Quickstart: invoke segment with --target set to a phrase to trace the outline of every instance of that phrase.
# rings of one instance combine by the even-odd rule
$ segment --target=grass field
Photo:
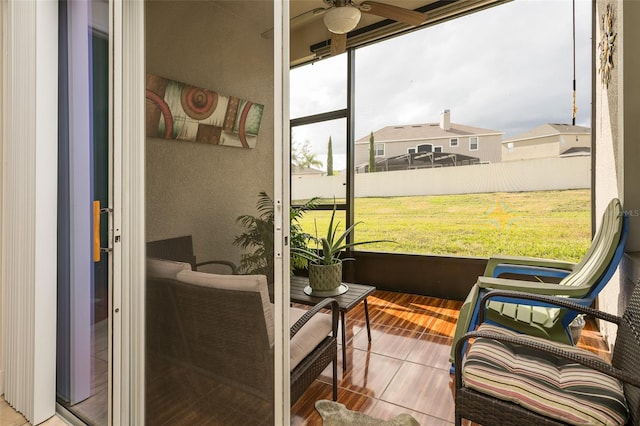
[[[567,190],[514,193],[471,194],[467,195],[360,198],[355,199],[355,219],[364,223],[357,225],[355,232],[356,241],[387,239],[397,242],[360,246],[361,250],[404,253],[486,257],[496,253],[554,258],[577,262],[585,253],[591,240],[590,190]],[[302,221],[303,229],[315,236],[314,223],[315,219],[321,236],[327,227],[331,211],[308,211]],[[337,216],[344,225],[344,214],[338,210]]]

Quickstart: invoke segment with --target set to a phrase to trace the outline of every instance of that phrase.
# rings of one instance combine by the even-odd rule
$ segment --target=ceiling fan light
[[[333,8],[327,11],[324,16],[324,22],[330,32],[338,34],[344,34],[354,29],[357,25],[362,14],[358,8],[351,6],[342,6]]]

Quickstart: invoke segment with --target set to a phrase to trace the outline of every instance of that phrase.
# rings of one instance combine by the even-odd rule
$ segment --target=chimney
[[[450,123],[451,125],[450,118],[450,110],[446,108],[441,114],[440,124],[440,128],[446,131],[450,130]]]

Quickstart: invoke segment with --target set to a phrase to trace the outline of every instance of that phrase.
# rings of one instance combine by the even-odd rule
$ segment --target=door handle
[[[100,226],[101,214],[113,212],[111,208],[100,208],[100,201],[94,199],[93,204],[93,262],[100,262],[102,252],[111,252],[113,248],[109,247],[101,247]]]

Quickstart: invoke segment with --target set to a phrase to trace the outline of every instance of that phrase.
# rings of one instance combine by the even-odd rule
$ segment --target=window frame
[[[416,153],[423,152],[434,152],[434,148],[433,144],[429,143],[424,143],[416,145]],[[424,147],[426,146],[430,147],[430,150],[428,151],[420,151],[420,147]]]
[[[470,136],[469,139],[469,151],[478,151],[479,149],[479,137],[477,136]],[[473,145],[472,139],[475,139],[475,148],[472,147]]]
[[[356,249],[351,252],[351,256],[357,258],[357,262],[349,262],[348,267],[351,271],[344,274],[356,280],[351,282],[378,282],[380,288],[401,290],[415,275],[407,272],[406,263],[408,259],[414,260],[418,263],[422,262],[430,267],[434,265],[446,265],[448,273],[443,277],[456,288],[460,287],[460,300],[463,300],[468,292],[468,278],[482,273],[484,266],[484,259],[468,258],[455,256],[425,255],[412,255],[384,252],[369,252]],[[350,98],[347,104],[348,118],[350,122],[349,131],[354,133],[352,125],[355,120],[354,83],[355,54],[360,45],[347,45],[346,55],[349,55],[349,78],[347,82],[347,91]],[[353,173],[347,180],[347,198],[345,207],[347,211],[347,225],[354,224],[354,181],[355,167],[350,171],[348,158],[347,173]],[[449,138],[449,145],[452,153],[464,152],[461,142],[461,137]],[[354,138],[347,138],[347,152],[353,154],[355,143]],[[377,268],[383,264],[384,271],[393,271],[388,278],[381,279],[381,271]],[[424,281],[415,282],[415,291],[424,292]],[[450,298],[457,291],[451,288],[443,293],[443,297]],[[374,263],[366,264],[365,257],[375,258]],[[451,265],[459,263],[462,268],[453,267],[456,272],[452,273]],[[439,290],[435,285],[429,294],[436,294]],[[411,149],[417,152],[415,148],[407,147],[407,155]],[[479,136],[477,140],[476,150],[479,150]],[[311,46],[312,51],[321,44]],[[328,50],[328,43],[322,43]],[[395,284],[401,280],[403,285]],[[448,138],[444,136],[443,143]]]

